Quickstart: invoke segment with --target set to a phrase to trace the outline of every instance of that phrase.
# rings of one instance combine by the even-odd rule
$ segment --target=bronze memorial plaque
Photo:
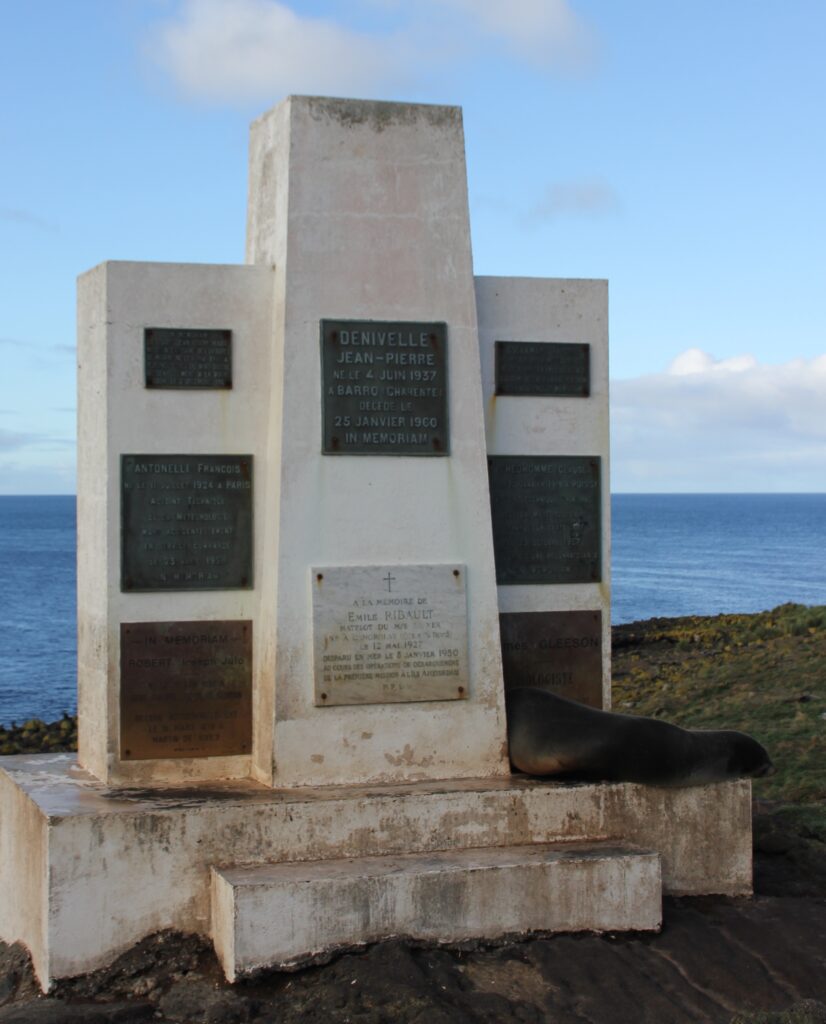
[[[144,367],[146,388],[163,389],[232,389],[232,331],[226,329],[172,328],[144,328]]]
[[[159,455],[131,454],[121,456],[121,590],[130,591],[245,589],[252,588],[253,525],[252,520],[252,455]]]
[[[560,696],[602,709],[602,613],[598,611],[570,611],[502,613],[500,619],[504,685],[506,689],[529,686],[548,690]]]
[[[558,396],[587,397],[590,393],[590,348],[589,344],[536,342],[495,341],[495,394],[500,395],[523,396]]]
[[[121,686],[120,693],[121,759],[126,760],[220,756],[250,754],[252,730],[252,622],[239,620],[121,623]]]
[[[498,584],[551,584],[601,581],[601,459],[597,456],[499,456],[488,457],[495,565]]]
[[[447,334],[446,323],[321,320],[323,421],[322,428],[322,450],[324,454],[355,455],[419,455],[442,456],[449,454]]]

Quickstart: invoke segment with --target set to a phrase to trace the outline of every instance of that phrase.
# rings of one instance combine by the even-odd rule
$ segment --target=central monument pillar
[[[462,121],[460,108],[292,96],[253,124],[251,143],[247,262],[273,266],[275,295],[265,506],[269,520],[258,533],[271,583],[262,595],[252,772],[258,780],[280,786],[423,780],[504,775],[508,770],[502,679]]]

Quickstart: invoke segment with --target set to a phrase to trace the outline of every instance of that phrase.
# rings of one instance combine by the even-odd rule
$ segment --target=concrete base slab
[[[556,842],[614,841],[658,852],[666,894],[751,893],[751,784],[746,780],[677,790],[631,785],[554,784],[526,777],[515,777],[373,786],[273,789],[248,779],[159,789],[111,789],[78,767],[74,755],[9,756],[0,760],[0,894],[0,940],[25,942],[44,988],[54,979],[83,973],[106,964],[146,935],[169,928],[206,935],[210,930],[210,870],[215,867],[417,854]]]
[[[444,943],[538,932],[658,930],[661,924],[661,875],[659,854],[608,845],[537,844],[483,849],[221,869],[212,871],[212,938],[229,981],[259,969],[290,966],[341,948],[352,947],[394,936]]]

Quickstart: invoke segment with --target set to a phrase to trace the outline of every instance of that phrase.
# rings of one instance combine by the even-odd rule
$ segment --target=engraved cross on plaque
[[[387,582],[388,586],[388,592],[392,592],[392,584],[396,579],[396,577],[391,575],[391,574],[388,570],[388,575],[382,579]]]

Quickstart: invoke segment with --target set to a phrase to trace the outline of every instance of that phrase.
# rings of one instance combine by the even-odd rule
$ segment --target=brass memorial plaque
[[[123,455],[121,459],[121,587],[123,591],[204,590],[251,588],[253,543],[252,504],[252,455]]]
[[[590,348],[589,344],[536,342],[495,341],[495,391],[496,395],[531,396],[587,397],[590,393]]]
[[[498,584],[552,584],[601,581],[601,459],[597,456],[500,456],[488,457],[495,565]]]
[[[505,689],[529,686],[548,690],[560,696],[598,708],[602,708],[602,617],[600,611],[560,611],[552,612],[500,613],[500,626]]]
[[[121,685],[120,689],[121,759],[126,760],[205,757],[250,754],[252,733],[252,621],[228,620],[121,623]]]
[[[226,329],[170,328],[144,328],[144,367],[146,388],[163,389],[232,389],[232,331]]]
[[[447,328],[445,323],[321,320],[323,422],[322,427],[322,450],[324,454],[445,456],[449,454]]]

